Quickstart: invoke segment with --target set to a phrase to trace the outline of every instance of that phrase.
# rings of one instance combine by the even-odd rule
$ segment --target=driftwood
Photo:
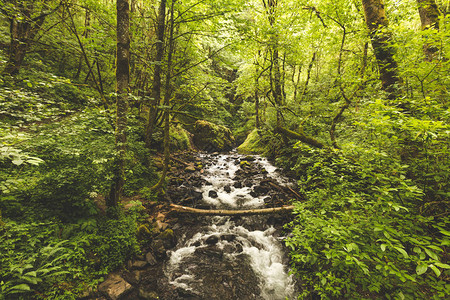
[[[289,212],[293,210],[295,206],[285,206],[273,208],[256,209],[242,210],[213,210],[199,209],[172,204],[170,206],[173,211],[181,213],[185,213],[203,215],[226,216],[240,216],[257,215],[272,214],[276,213]]]

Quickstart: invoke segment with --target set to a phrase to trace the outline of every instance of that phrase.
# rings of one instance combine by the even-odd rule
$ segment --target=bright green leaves
[[[426,296],[418,286],[427,286],[432,294],[441,295],[446,292],[442,274],[450,267],[443,260],[443,249],[448,240],[445,222],[436,228],[436,237],[428,236],[424,229],[433,224],[433,219],[413,214],[415,210],[411,203],[421,198],[424,194],[405,174],[409,167],[396,161],[387,154],[357,163],[349,160],[337,153],[330,154],[325,152],[303,148],[296,148],[300,155],[295,169],[300,175],[299,186],[307,197],[308,201],[295,204],[295,221],[291,224],[292,236],[285,242],[291,250],[291,256],[296,274],[324,298],[329,297],[362,298],[361,290],[372,293],[379,293],[383,290],[389,294],[401,298],[422,298]],[[340,274],[340,279],[335,278],[328,274]]]

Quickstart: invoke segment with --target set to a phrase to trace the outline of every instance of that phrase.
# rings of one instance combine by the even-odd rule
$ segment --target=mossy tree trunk
[[[145,139],[146,147],[150,149],[151,145],[151,141],[157,118],[158,114],[158,106],[160,102],[161,98],[161,88],[162,62],[164,54],[165,23],[166,13],[166,0],[161,0],[158,11],[157,24],[157,34],[155,63],[151,97],[152,97],[150,105],[146,127],[145,132]]]
[[[389,99],[394,99],[398,97],[400,93],[399,86],[401,82],[398,72],[398,68],[397,63],[394,58],[395,51],[391,44],[392,37],[391,33],[387,30],[389,22],[386,16],[384,1],[382,0],[362,0],[362,3],[364,10],[366,24],[369,30],[371,39],[372,45],[379,68],[380,78],[382,85],[382,89],[387,92]]]
[[[280,63],[278,39],[278,35],[275,31],[271,38],[269,46],[271,55],[270,82],[271,88],[271,92],[273,99],[273,103],[277,111],[277,126],[281,126],[282,121],[282,117],[281,108],[283,104],[283,96],[282,77],[280,67]],[[266,12],[270,26],[274,28],[276,17],[277,4],[277,0],[263,0],[263,2]]]
[[[173,36],[174,32],[174,5],[177,0],[172,0],[170,11],[169,38],[168,52],[167,61],[167,67],[165,84],[164,105],[164,140],[163,144],[164,150],[164,155],[163,170],[160,178],[156,185],[152,187],[153,190],[157,190],[161,188],[165,180],[168,171],[170,160],[170,102],[172,95],[171,79],[172,73],[171,71],[172,67],[172,60],[174,49],[174,40]]]
[[[125,181],[126,148],[127,140],[126,128],[127,124],[128,98],[129,79],[130,43],[129,20],[129,0],[117,0],[116,4],[117,8],[117,43],[116,78],[116,91],[117,95],[116,102],[116,123],[115,130],[116,148],[117,154],[114,167],[114,174],[113,182],[107,202],[107,207],[116,207],[119,203]]]
[[[439,20],[440,12],[437,5],[435,0],[417,0],[418,5],[418,9],[421,21],[422,30],[439,30]],[[439,49],[431,42],[425,41],[423,48],[424,49],[425,59],[428,61],[432,61],[435,57]]]

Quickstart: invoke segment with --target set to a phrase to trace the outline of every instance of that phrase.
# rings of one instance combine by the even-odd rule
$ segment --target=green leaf
[[[435,265],[441,268],[448,269],[450,269],[450,265],[438,262],[434,263]]]
[[[18,166],[22,164],[23,162],[24,161],[20,158],[16,158],[13,160],[12,161],[13,164]]]
[[[438,278],[441,274],[441,272],[435,265],[431,264],[429,266],[435,273]]]
[[[380,247],[383,252],[386,250],[387,244],[381,244]]]
[[[437,255],[437,254],[432,251],[428,249],[425,249],[425,251],[431,258],[435,260],[439,260],[438,256]]]
[[[410,257],[409,256],[407,252],[402,248],[398,247],[393,247],[398,251],[406,258]]]
[[[436,250],[440,252],[442,252],[444,251],[440,248],[434,245],[429,245],[428,248]]]
[[[416,268],[416,271],[417,275],[421,275],[425,273],[427,271],[428,267],[428,265],[426,264],[418,264]]]
[[[30,291],[32,289],[28,286],[30,285],[24,284],[20,284],[12,287],[10,288],[14,290],[26,291]]]

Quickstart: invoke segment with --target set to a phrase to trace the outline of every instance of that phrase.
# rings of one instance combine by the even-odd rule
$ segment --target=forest
[[[444,0],[105,0],[0,0],[0,299],[394,299],[448,299],[450,292],[450,147],[450,1]],[[279,220],[289,271],[295,283],[295,294],[287,296],[224,296],[211,297],[182,293],[169,297],[155,287],[151,292],[136,288],[127,294],[113,295],[102,292],[101,284],[113,274],[135,268],[140,256],[160,267],[167,261],[166,251],[174,247],[173,236],[184,218],[173,216],[174,204],[192,207],[175,185],[186,180],[188,185],[207,173],[205,157],[216,158],[228,152],[243,171],[263,157],[296,184],[285,186],[267,178],[266,183],[287,196],[281,200],[269,193],[273,211],[283,210],[283,217],[266,217]],[[250,171],[255,177],[269,171],[259,167]],[[257,276],[249,276],[246,285],[256,285]],[[201,223],[204,217],[198,216],[187,224]],[[194,211],[212,207],[193,206]]]

